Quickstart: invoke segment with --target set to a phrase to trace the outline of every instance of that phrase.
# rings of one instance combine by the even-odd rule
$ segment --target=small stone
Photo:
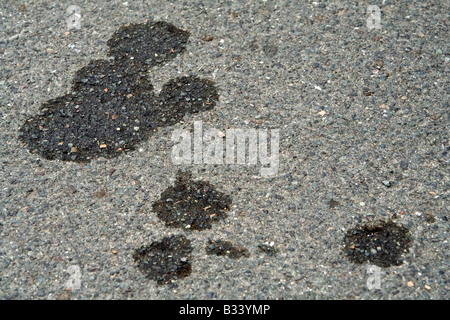
[[[408,281],[407,284],[408,287],[413,287],[414,285],[413,281]]]
[[[27,144],[28,150],[38,152],[46,159],[81,162],[88,162],[98,157],[114,158],[120,155],[120,151],[135,149],[136,145],[147,138],[161,126],[169,126],[181,121],[186,113],[195,113],[213,109],[220,96],[213,82],[194,76],[175,77],[166,83],[160,95],[153,95],[154,87],[145,79],[141,78],[141,74],[158,65],[172,59],[185,50],[190,33],[164,21],[155,23],[128,24],[119,28],[110,38],[107,43],[111,60],[93,60],[77,72],[68,93],[44,104],[48,108],[24,122],[19,129],[19,139]],[[183,93],[188,92],[189,104],[185,103]],[[137,122],[139,126],[139,134],[134,133],[133,129]],[[79,152],[75,155],[75,149],[69,152],[75,146],[81,146]],[[120,115],[121,123],[112,123]],[[47,52],[55,52],[52,48],[47,48]],[[65,145],[58,146],[63,141]],[[73,146],[68,145],[69,140]]]
[[[98,190],[98,191],[94,193],[94,196],[98,198],[101,198],[105,196],[106,195],[106,191],[104,190]]]
[[[214,41],[214,37],[211,35],[206,35],[202,37],[202,40],[208,42],[212,41],[213,39]]]
[[[381,59],[377,59],[374,61],[374,65],[379,71],[384,65],[384,61]]]
[[[68,187],[70,192],[73,194],[77,192],[76,188],[72,185],[69,185]]]
[[[188,261],[190,255],[193,249],[191,245],[191,241],[182,235],[174,236],[163,238],[161,241],[153,242],[146,246],[136,249],[133,254],[133,258],[137,264],[138,268],[149,278],[157,281],[158,285],[166,284],[170,284],[172,281],[186,277],[191,274],[191,265]]]

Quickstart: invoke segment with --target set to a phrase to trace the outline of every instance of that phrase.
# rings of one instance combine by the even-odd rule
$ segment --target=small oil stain
[[[389,220],[388,222],[380,221],[370,224],[360,225],[348,230],[344,238],[344,251],[352,262],[361,264],[367,261],[380,267],[387,267],[401,265],[402,263],[401,258],[402,254],[408,252],[411,242],[411,238],[408,229]]]
[[[170,283],[174,280],[183,278],[191,274],[191,268],[190,255],[192,250],[191,241],[182,235],[171,235],[173,236],[163,238],[161,241],[152,243],[135,250],[133,254],[133,258],[137,264],[138,268],[150,279],[157,281],[157,283],[161,285]]]
[[[333,199],[331,199],[328,203],[329,207],[332,209],[336,208],[339,204],[339,202]]]
[[[209,182],[203,181],[193,181],[190,172],[179,170],[176,179],[175,185],[169,187],[161,193],[161,198],[153,204],[153,211],[157,213],[158,218],[165,222],[166,226],[170,227],[194,230],[202,230],[211,228],[213,222],[217,222],[227,218],[227,211],[231,205],[231,197],[217,190]]]
[[[206,253],[209,255],[226,256],[232,259],[237,259],[241,257],[249,257],[250,255],[247,249],[242,247],[234,246],[230,241],[216,240],[214,241],[209,239],[208,245],[206,248]]]

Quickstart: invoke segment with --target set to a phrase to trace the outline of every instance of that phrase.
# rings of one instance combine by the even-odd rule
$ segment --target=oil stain
[[[190,172],[179,170],[177,176],[175,185],[169,187],[161,193],[161,198],[153,204],[153,210],[162,221],[169,227],[190,229],[191,230],[202,230],[211,228],[212,223],[220,221],[227,218],[227,211],[231,205],[231,197],[216,190],[209,182],[203,181],[193,181]]]
[[[94,60],[76,72],[72,84],[72,88],[68,94],[46,101],[36,115],[25,121],[19,131],[19,139],[27,145],[31,153],[38,153],[48,160],[58,159],[68,161],[87,162],[96,157],[101,156],[111,158],[135,149],[136,144],[146,139],[159,127],[170,126],[180,121],[186,113],[196,113],[214,108],[219,96],[213,82],[193,76],[179,77],[168,81],[163,87],[159,95],[154,93],[152,84],[148,78],[148,70],[158,64],[171,60],[184,51],[190,34],[166,22],[151,22],[149,23],[125,25],[118,29],[107,42],[112,60]]]
[[[397,266],[402,264],[401,255],[407,252],[411,244],[411,237],[408,229],[389,220],[390,221],[378,221],[371,224],[359,225],[352,229],[348,230],[344,238],[344,251],[352,262],[361,264],[367,261],[380,267],[384,267]]]
[[[250,255],[247,249],[242,247],[234,246],[230,241],[216,240],[214,241],[209,239],[208,245],[206,248],[206,253],[209,255],[226,256],[232,259],[237,259],[241,257],[249,257]]]
[[[174,280],[183,278],[191,274],[191,270],[190,254],[193,249],[191,245],[191,241],[182,235],[171,235],[173,236],[163,238],[161,241],[152,243],[135,250],[133,254],[133,258],[137,264],[138,268],[150,279],[157,281],[157,283],[161,285],[170,283]]]

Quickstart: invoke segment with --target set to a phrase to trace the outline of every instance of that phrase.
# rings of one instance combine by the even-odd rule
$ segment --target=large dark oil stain
[[[226,211],[231,207],[231,197],[216,190],[213,185],[205,181],[193,181],[190,171],[178,170],[175,185],[168,188],[162,192],[160,200],[153,203],[153,209],[161,220],[165,222],[166,226],[194,230],[202,230],[211,228],[212,223],[225,219],[227,216]],[[183,236],[173,236],[134,251],[133,257],[138,264],[139,269],[150,278],[161,284],[168,284],[173,280],[188,276],[191,272],[191,265],[189,261],[189,254],[192,250],[191,242]],[[233,259],[249,255],[248,250],[244,248],[234,247],[230,242],[214,241],[210,240],[207,249],[207,254],[226,255]]]
[[[139,269],[150,279],[157,281],[158,285],[171,283],[174,280],[180,279],[190,275],[191,271],[190,253],[193,249],[191,245],[191,241],[181,235],[166,237],[158,242],[154,242],[147,246],[144,246],[134,252],[133,257]]]
[[[230,241],[216,240],[214,241],[209,239],[208,247],[207,245],[206,249],[206,253],[209,255],[226,256],[230,258],[235,259],[242,257],[249,257],[250,255],[247,249],[239,246],[234,246]]]
[[[99,156],[110,158],[135,148],[136,144],[145,139],[157,128],[172,125],[180,121],[186,113],[195,113],[212,109],[218,99],[218,94],[214,84],[210,81],[194,77],[181,77],[169,80],[163,87],[159,95],[155,95],[147,71],[154,66],[174,58],[185,50],[189,33],[163,21],[150,23],[126,25],[118,29],[107,42],[112,60],[94,60],[77,72],[73,80],[70,93],[44,103],[39,113],[27,120],[19,130],[19,137],[28,147],[31,152],[38,153],[50,160],[56,159],[72,161],[85,162]]]
[[[344,240],[344,250],[351,261],[361,264],[365,262],[369,262],[380,267],[387,267],[401,265],[402,263],[401,258],[402,254],[407,252],[411,242],[411,238],[408,229],[391,221],[382,221],[371,224],[358,226],[347,231]]]
[[[169,227],[182,228],[194,230],[202,230],[211,228],[212,223],[225,219],[227,216],[227,211],[231,205],[231,197],[216,190],[213,185],[205,181],[193,181],[190,172],[184,172],[179,169],[176,182],[174,186],[169,187],[161,193],[161,198],[153,204],[153,210],[162,221]]]

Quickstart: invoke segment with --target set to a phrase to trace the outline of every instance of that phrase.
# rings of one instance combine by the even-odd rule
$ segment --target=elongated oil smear
[[[232,242],[220,240],[216,240],[214,241],[209,239],[208,244],[206,248],[206,253],[210,255],[214,254],[218,256],[226,256],[230,258],[235,259],[242,257],[246,257],[250,256],[250,255],[247,249],[242,247],[232,245]]]
[[[184,51],[190,34],[166,22],[154,22],[123,26],[116,31],[108,41],[109,54],[114,60],[93,60],[75,74],[70,92],[65,95],[47,101],[37,114],[26,120],[19,130],[19,137],[32,153],[40,153],[45,159],[86,162],[100,156],[110,158],[135,149],[136,144],[146,139],[159,127],[170,126],[180,121],[186,113],[196,113],[214,108],[219,96],[213,82],[193,76],[180,77],[169,80],[163,87],[159,95],[155,95],[148,73],[153,66],[171,60]]]

